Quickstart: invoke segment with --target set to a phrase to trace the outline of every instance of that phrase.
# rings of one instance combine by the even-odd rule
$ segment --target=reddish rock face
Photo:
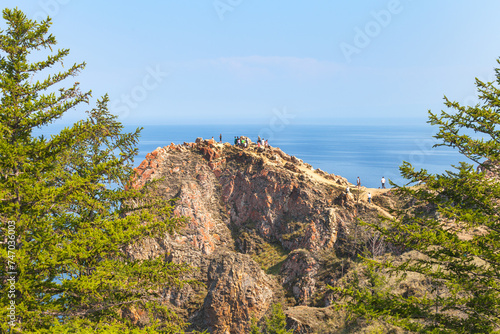
[[[196,278],[205,283],[208,289],[199,310],[192,314],[190,322],[199,324],[198,329],[209,328],[212,333],[248,333],[250,318],[262,317],[274,301],[284,297],[280,284],[291,290],[298,304],[308,304],[315,291],[317,264],[311,254],[329,249],[333,251],[338,241],[339,231],[345,231],[356,215],[352,197],[342,195],[347,182],[344,178],[323,172],[315,173],[310,166],[295,157],[291,157],[277,148],[268,148],[262,151],[252,144],[246,149],[216,143],[198,138],[196,143],[187,143],[159,148],[149,154],[136,170],[136,175],[132,185],[137,188],[143,187],[148,181],[158,178],[164,179],[159,187],[166,198],[176,198],[174,214],[188,218],[187,226],[177,234],[160,241],[147,241],[138,249],[128,249],[133,258],[142,258],[167,254],[173,262],[186,262],[199,268]],[[242,230],[254,233],[255,237],[269,243],[278,243],[284,251],[291,252],[282,267],[280,278],[267,275],[251,257],[237,253],[239,245],[249,245],[241,240]],[[175,306],[182,307],[194,292],[186,293],[174,301]]]
[[[208,269],[209,291],[204,303],[204,319],[209,330],[213,333],[248,333],[252,317],[259,318],[264,315],[267,306],[272,303],[276,283],[261,270],[259,266],[247,255],[235,253],[224,253],[212,261]]]
[[[165,154],[166,150],[162,148],[158,147],[157,149],[152,152],[147,154],[145,159],[138,167],[134,169],[136,173],[136,176],[132,184],[133,188],[141,188],[147,181],[151,179],[153,174],[157,171],[159,165],[165,158]]]
[[[203,147],[200,149],[203,155],[206,160],[211,161],[216,159],[220,157],[220,156],[217,152],[217,151],[210,147]]]
[[[299,249],[290,253],[282,267],[281,266],[282,283],[292,292],[294,296],[301,304],[306,305],[311,299],[315,292],[316,282],[316,275],[320,266],[317,261],[309,251],[303,249]]]

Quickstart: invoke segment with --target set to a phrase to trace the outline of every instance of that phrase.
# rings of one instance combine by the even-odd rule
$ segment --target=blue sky
[[[125,124],[230,124],[267,122],[278,114],[297,124],[334,124],[355,123],[370,124],[425,123],[428,108],[436,112],[442,109],[443,94],[464,104],[476,104],[474,77],[491,82],[500,52],[500,27],[497,23],[500,12],[500,2],[495,0],[413,1],[409,0],[311,1],[204,0],[198,1],[165,0],[161,1],[96,1],[58,0],[20,1],[3,0],[3,7],[19,7],[28,17],[37,19],[50,15],[53,19],[52,31],[61,48],[71,48],[71,54],[66,63],[87,61],[87,68],[77,79],[84,89],[92,89],[95,98],[109,92],[111,100],[110,107]],[[68,122],[82,117],[81,110],[75,110],[63,120]]]

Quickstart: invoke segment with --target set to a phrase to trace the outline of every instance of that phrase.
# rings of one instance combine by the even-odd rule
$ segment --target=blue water
[[[305,126],[291,125],[278,127],[251,125],[230,126],[232,125],[158,126],[144,126],[139,145],[139,155],[136,160],[137,165],[144,159],[145,155],[158,147],[162,147],[172,143],[194,142],[197,137],[207,139],[213,136],[217,141],[221,133],[223,137],[223,141],[233,143],[234,136],[244,135],[249,137],[255,142],[258,135],[269,140],[269,145],[280,147],[284,152],[302,159],[316,168],[345,177],[354,184],[358,175],[361,179],[362,186],[379,188],[382,176],[398,184],[404,184],[405,180],[400,176],[399,167],[403,161],[408,161],[418,169],[423,168],[435,173],[440,173],[451,169],[451,165],[466,160],[455,150],[443,147],[431,148],[437,141],[432,137],[436,130],[428,125],[416,126],[327,126],[309,125]],[[129,131],[135,127],[126,127]]]

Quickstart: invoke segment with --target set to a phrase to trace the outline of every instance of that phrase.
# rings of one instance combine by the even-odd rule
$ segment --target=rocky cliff
[[[199,138],[194,143],[172,144],[149,153],[146,158],[136,169],[137,175],[132,186],[140,188],[153,179],[160,179],[160,190],[165,198],[176,198],[174,214],[188,218],[188,224],[175,234],[159,239],[146,239],[127,250],[136,259],[164,256],[174,262],[185,262],[199,269],[193,275],[205,285],[170,292],[170,301],[191,324],[191,328],[217,333],[248,333],[251,318],[261,319],[273,303],[280,302],[286,305],[289,323],[301,332],[312,331],[312,327],[298,315],[310,313],[320,317],[333,312],[325,307],[332,303],[332,296],[325,287],[342,276],[348,265],[342,256],[354,250],[357,244],[356,235],[359,231],[356,218],[370,219],[386,213],[381,205],[369,204],[366,199],[366,188],[347,193],[347,179],[315,169],[294,156],[289,156],[278,148],[264,148],[251,145],[246,149]],[[380,194],[374,194],[374,200],[384,201],[385,191],[379,190]]]

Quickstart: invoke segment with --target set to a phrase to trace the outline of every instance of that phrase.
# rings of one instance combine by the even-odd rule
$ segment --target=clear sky
[[[125,124],[185,124],[222,123],[229,124],[266,122],[277,116],[298,124],[387,123],[425,121],[428,109],[441,110],[443,94],[462,103],[476,104],[474,77],[491,82],[500,52],[500,0],[456,0],[422,1],[400,0],[318,1],[280,0],[216,0],[98,1],[56,0],[20,1],[2,0],[2,7],[19,7],[30,18],[39,19],[48,15],[53,18],[52,30],[61,48],[71,48],[71,54],[66,63],[87,61],[87,68],[77,79],[85,89],[92,89],[95,98],[109,92],[111,108]],[[82,116],[74,112],[66,120]]]

